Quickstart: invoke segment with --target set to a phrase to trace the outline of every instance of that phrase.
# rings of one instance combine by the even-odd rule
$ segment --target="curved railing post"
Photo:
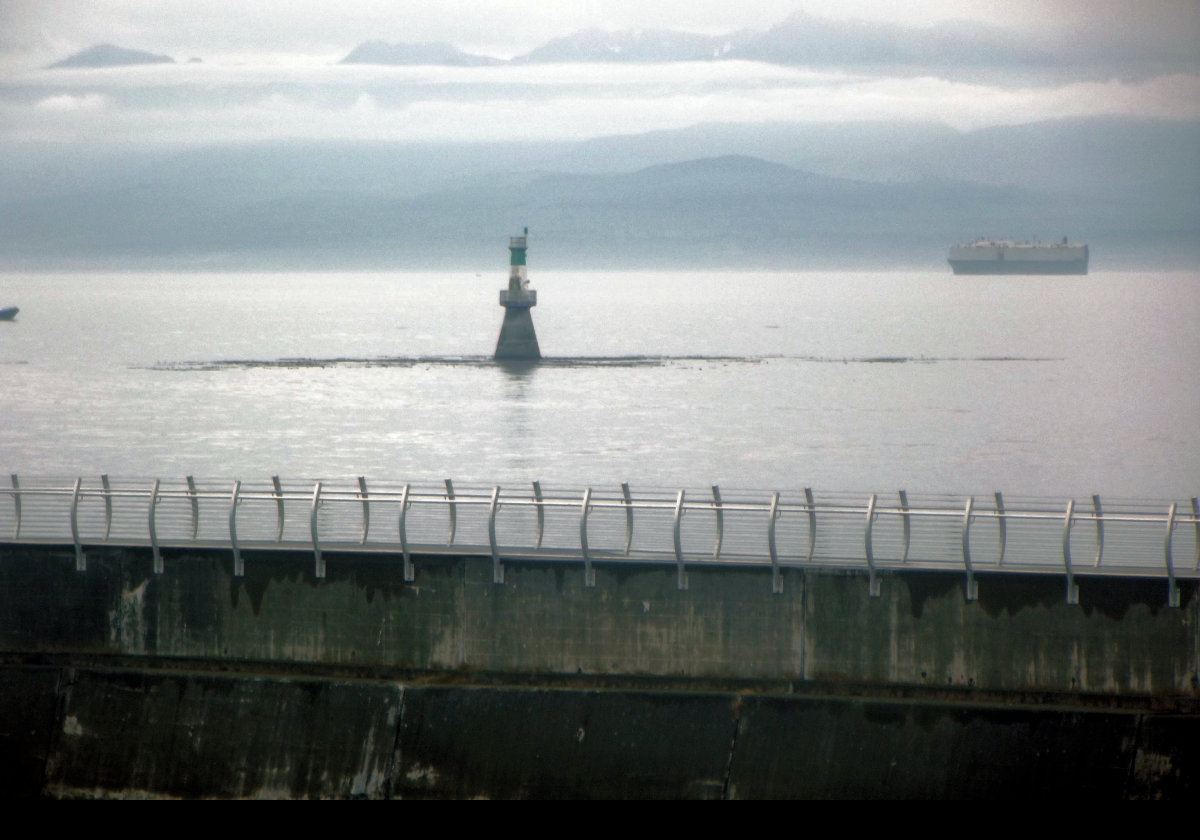
[[[876,573],[873,552],[872,535],[877,495],[873,493],[869,499],[865,516],[864,543],[865,554],[868,566],[869,582],[869,597],[879,597],[881,583]]]
[[[402,488],[400,500],[400,510],[398,520],[398,528],[403,560],[403,574],[405,582],[413,582],[415,578],[415,573],[408,548],[406,529],[406,515],[409,505],[409,497],[410,485],[406,483]]]
[[[966,502],[963,519],[962,530],[962,554],[966,579],[966,588],[965,592],[967,601],[975,601],[978,597],[978,589],[977,582],[974,577],[970,554],[970,542],[969,535],[972,518],[973,502],[973,496],[969,496]]]
[[[448,547],[452,546],[454,541],[456,528],[456,509],[455,496],[453,486],[451,479],[447,478],[444,482],[446,492],[445,497],[448,502],[449,528],[446,546]]]
[[[995,506],[995,510],[997,517],[999,541],[999,553],[997,562],[997,566],[1002,566],[1006,551],[1006,535],[1007,529],[1006,525],[1007,521],[1005,506],[1002,493],[999,491],[994,492]]]
[[[500,507],[498,500],[500,491],[499,485],[493,487],[490,500],[488,520],[489,546],[490,545],[493,567],[493,584],[500,584],[504,583],[504,571],[500,560],[497,543],[495,521],[497,513]]]
[[[780,493],[774,490],[771,500],[768,521],[768,545],[772,568],[772,592],[777,595],[783,592],[783,583],[778,561],[776,541],[776,529],[775,524],[780,514],[779,507]]]
[[[1104,546],[1104,523],[1101,499],[1097,493],[1092,496],[1095,519],[1097,548],[1093,565],[1098,568],[1101,564]]]
[[[681,521],[684,509],[685,490],[680,490],[678,494],[675,509],[673,525],[673,534],[674,548],[677,567],[677,589],[685,591],[688,587],[688,579],[683,560],[681,544]]]
[[[81,478],[76,477],[73,487],[70,514],[70,524],[75,551],[77,571],[86,571],[86,560],[82,550],[78,526],[78,505],[81,488]]]
[[[1168,605],[1176,608],[1180,606],[1180,598],[1173,567],[1172,546],[1172,539],[1177,509],[1176,503],[1172,502],[1168,510],[1164,548],[1165,562],[1168,580]]]
[[[723,513],[722,502],[718,485],[713,484],[712,487],[713,501],[715,516],[715,532],[713,554],[714,559],[719,559],[723,540]]]
[[[190,502],[192,529],[191,538],[194,542],[198,536],[199,514],[199,505],[196,487],[193,476],[189,475],[186,478],[187,490]]]
[[[231,496],[229,515],[229,538],[233,556],[234,572],[235,577],[244,577],[244,565],[237,539],[236,522],[236,515],[240,492],[240,480],[235,480]]]
[[[14,540],[19,538],[21,525],[21,495],[18,474],[10,474],[12,489],[12,496],[14,504],[14,513],[15,519],[13,536]]]
[[[621,483],[623,505],[625,509],[626,525],[624,548],[623,552],[625,556],[629,555],[631,548],[633,534],[634,516],[630,488],[628,482]]]
[[[278,475],[273,475],[272,480],[273,494],[276,500],[277,518],[277,525],[275,542],[282,542],[285,525],[285,504],[280,479]]]
[[[817,523],[814,499],[813,493],[810,487],[804,488],[805,505],[808,517],[809,531],[809,538],[808,553],[806,562],[812,563],[815,553],[815,549],[817,529]]]
[[[310,517],[310,525],[311,541],[315,564],[315,578],[324,578],[326,570],[320,547],[318,528],[318,512],[320,503],[321,487],[321,481],[317,480],[314,485]]]
[[[105,508],[105,520],[104,541],[108,541],[111,531],[113,509],[110,483],[108,474],[103,474],[100,476]]]
[[[156,510],[160,485],[160,478],[154,478],[149,502],[148,519],[148,530],[152,551],[153,570],[155,574],[162,574],[164,569],[161,555],[158,544],[156,530]],[[107,476],[103,476],[104,482],[107,486]],[[106,485],[106,502],[109,501]]]
[[[1070,539],[1073,523],[1074,499],[1068,501],[1065,515],[1062,542],[1063,559],[1066,572],[1066,600],[1068,604],[1077,605],[1079,601],[1078,585],[1074,578],[1071,560]]]
[[[1200,497],[1191,497],[1191,503],[1195,536],[1195,557],[1192,570],[1196,571],[1200,570]]]
[[[369,531],[370,515],[369,501],[365,477],[360,475],[358,478],[359,496],[362,506],[362,530],[360,540],[360,545],[366,544]]]
[[[542,490],[540,485],[540,481],[534,480],[532,484],[535,505],[537,526],[534,547],[536,550],[541,548],[544,532],[544,511]]]
[[[585,569],[585,587],[596,587],[595,576],[589,552],[587,534],[587,525],[590,509],[591,487],[585,489],[581,505],[580,527],[580,543]]]
[[[911,534],[911,530],[909,505],[906,490],[902,489],[898,491],[902,530],[902,537],[903,541],[900,562],[903,564],[907,562],[910,550]]]

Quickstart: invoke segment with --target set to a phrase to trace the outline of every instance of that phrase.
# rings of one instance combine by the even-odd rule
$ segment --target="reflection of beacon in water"
[[[537,302],[536,290],[531,289],[527,275],[526,256],[528,228],[524,228],[524,235],[510,237],[510,271],[508,288],[499,292],[499,303],[506,309],[494,356],[498,360],[536,360],[542,358],[530,310]]]

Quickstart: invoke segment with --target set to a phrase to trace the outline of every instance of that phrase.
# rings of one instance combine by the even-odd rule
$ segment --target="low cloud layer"
[[[555,65],[551,67],[417,68],[318,66],[299,68],[172,65],[81,71],[31,71],[0,85],[0,141],[150,143],[236,142],[283,137],[344,140],[459,141],[574,139],[681,127],[698,123],[798,123],[852,121],[938,121],[962,130],[1067,117],[1102,115],[1200,120],[1200,76],[1176,74],[1129,81],[1076,82],[1058,85],[998,86],[927,77],[895,78],[802,70],[748,62],[649,65]]]

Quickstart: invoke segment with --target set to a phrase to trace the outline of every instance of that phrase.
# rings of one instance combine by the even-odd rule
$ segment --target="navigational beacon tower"
[[[537,292],[529,287],[526,264],[526,256],[528,228],[524,228],[523,235],[511,237],[509,248],[511,256],[508,288],[500,290],[498,303],[506,309],[494,356],[495,360],[539,360],[541,356],[530,309],[537,304]]]

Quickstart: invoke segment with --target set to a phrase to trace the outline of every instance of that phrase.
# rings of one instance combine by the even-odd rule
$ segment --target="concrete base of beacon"
[[[493,358],[500,361],[523,361],[538,360],[542,358],[530,309],[526,307],[506,307],[504,319]]]

